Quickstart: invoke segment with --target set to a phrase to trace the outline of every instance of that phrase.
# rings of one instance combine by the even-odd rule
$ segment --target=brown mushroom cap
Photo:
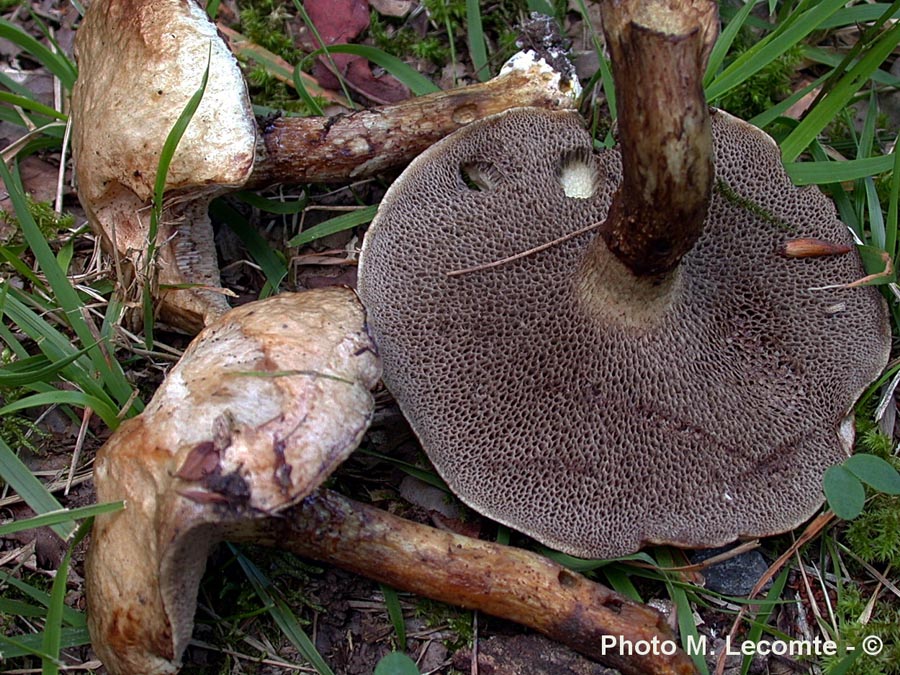
[[[797,526],[822,504],[822,473],[850,454],[853,434],[851,406],[886,363],[890,341],[885,307],[877,289],[820,287],[847,284],[865,275],[857,255],[790,259],[782,254],[786,240],[810,237],[852,246],[851,236],[817,188],[795,188],[783,170],[777,146],[765,133],[724,113],[713,112],[716,184],[702,236],[667,280],[636,278],[589,232],[512,262],[454,277],[447,273],[507,258],[604,220],[622,173],[618,151],[592,152],[592,140],[576,114],[519,108],[458,131],[421,155],[389,190],[363,244],[359,290],[384,362],[384,379],[441,475],[462,499],[476,510],[574,556],[607,557],[629,553],[650,542],[695,547],[717,545],[742,537],[771,535]]]
[[[380,363],[365,327],[363,311],[354,293],[348,288],[333,288],[283,295],[233,309],[200,333],[140,416],[126,422],[98,453],[94,476],[98,501],[125,500],[125,510],[97,517],[87,560],[86,574],[91,640],[110,673],[133,675],[175,672],[191,634],[197,589],[210,548],[225,537],[251,539],[266,517],[283,511],[310,493],[355,449],[369,423],[374,405],[370,390],[380,377]]]

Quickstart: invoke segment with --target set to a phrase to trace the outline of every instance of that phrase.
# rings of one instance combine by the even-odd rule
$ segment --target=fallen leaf
[[[374,75],[368,60],[358,56],[346,54],[331,54],[330,58],[320,55],[313,69],[313,75],[323,88],[337,91],[342,88],[338,76],[344,79],[348,88],[377,104],[389,104],[409,98],[410,92],[406,86],[389,74],[378,76]],[[324,45],[353,42],[369,25],[369,4],[367,0],[306,0],[304,6]],[[304,31],[299,41],[308,49],[317,49],[322,46],[309,31]]]
[[[369,5],[368,0],[305,0],[304,7],[309,17],[325,45],[350,42],[360,35],[369,25]],[[313,49],[320,48],[321,44],[314,44]]]

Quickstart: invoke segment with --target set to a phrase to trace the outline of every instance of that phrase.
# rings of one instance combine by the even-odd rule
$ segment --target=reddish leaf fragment
[[[368,0],[305,0],[304,7],[321,38],[327,45],[350,42],[359,36],[369,25],[369,9]],[[316,49],[323,45],[316,45]]]
[[[390,74],[375,76],[368,61],[362,57],[345,54],[333,54],[332,59],[345,81],[349,89],[364,96],[373,102],[382,105],[393,103],[409,98],[410,94],[408,88]],[[331,70],[328,61],[321,57],[313,68],[313,75],[325,89],[340,90],[340,83]]]

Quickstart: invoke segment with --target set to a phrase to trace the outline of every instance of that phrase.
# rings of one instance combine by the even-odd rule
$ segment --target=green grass
[[[0,170],[12,207],[3,218],[17,227],[13,238],[0,243],[0,474],[8,496],[21,498],[36,515],[0,525],[0,537],[44,525],[67,543],[56,580],[47,586],[10,565],[0,570],[0,651],[11,665],[54,674],[71,661],[64,653],[87,643],[84,612],[69,605],[66,582],[90,517],[120,504],[65,509],[66,496],[48,489],[48,482],[29,468],[30,456],[50,442],[32,433],[36,413],[53,406],[77,428],[88,408],[99,422],[88,427],[89,440],[141,411],[148,394],[141,373],[158,369],[160,339],[148,314],[143,335],[129,335],[123,302],[107,275],[84,275],[84,225],[25,194],[18,164],[31,153],[52,159],[62,150],[66,118],[10,76],[0,73],[0,120],[20,126],[27,137],[8,152]],[[844,0],[729,3],[704,83],[710,101],[750,118],[778,138],[788,173],[797,184],[818,186],[833,198],[842,218],[864,246],[866,264],[876,273],[884,254],[897,265],[900,156],[895,148],[898,135],[879,115],[879,96],[900,83],[887,69],[900,41],[900,1],[849,4]],[[857,493],[858,518],[826,527],[775,579],[773,589],[752,605],[740,627],[750,638],[785,637],[774,625],[776,610],[796,597],[811,606],[805,587],[786,590],[797,581],[800,558],[823,572],[807,579],[813,594],[830,598],[811,630],[846,645],[858,645],[866,634],[877,634],[892,646],[900,645],[897,598],[878,577],[895,582],[900,549],[900,498],[878,481],[889,473],[869,471],[856,459],[844,469],[866,491]],[[425,0],[424,36],[414,31],[408,19],[373,16],[370,44],[336,45],[318,53],[360,54],[399,79],[417,96],[436,90],[435,77],[448,62],[461,66],[471,80],[483,80],[496,73],[509,52],[513,23],[524,10],[541,9],[567,21],[567,3],[536,0],[487,4],[464,0]],[[316,186],[304,189],[302,198],[287,201],[252,193],[215,202],[212,216],[235,233],[260,275],[246,291],[261,296],[277,293],[290,277],[290,251],[318,245],[323,237],[356,232],[373,218],[383,184],[345,194],[340,206],[357,208],[294,234],[303,211],[332,204],[336,193]],[[292,70],[273,60],[255,63],[257,106],[285,105],[300,113],[323,112],[324,101],[300,73],[313,56],[300,53],[286,31],[297,3],[257,0],[241,4],[242,29],[253,42],[287,61]],[[695,634],[694,610],[747,605],[746,599],[717,597],[669,569],[679,560],[677,552],[664,549],[615,561],[580,561],[553,553],[554,558],[599,577],[630,598],[670,597],[683,636]],[[234,551],[257,613],[268,620],[260,623],[325,675],[331,670],[308,636],[304,607],[274,586],[269,572],[246,552]],[[0,18],[0,35],[56,78],[64,92],[70,91],[78,71],[39,19],[34,35]],[[872,413],[900,367],[895,364],[860,403],[860,449],[896,466],[891,440],[879,435]],[[900,674],[895,647],[881,658],[841,657],[823,662],[827,673]],[[614,115],[612,77],[601,52],[598,97],[585,101],[600,129],[607,130]],[[404,617],[396,592],[384,587],[385,610],[397,649],[406,642]],[[214,618],[217,649],[236,647],[242,637],[237,618]],[[899,289],[887,276],[880,287],[891,301],[893,333],[900,337]],[[800,121],[784,117],[789,106],[808,92],[817,92],[814,103]],[[391,459],[394,467],[444,486],[429,470]],[[790,536],[765,541],[765,551],[775,558],[791,545]],[[847,50],[834,48],[836,31],[851,32]],[[860,105],[866,121],[857,128],[848,109]],[[578,2],[576,14],[587,15],[587,4]],[[466,641],[465,620],[454,620]],[[808,86],[797,79],[802,68]],[[185,341],[174,338],[175,352]]]

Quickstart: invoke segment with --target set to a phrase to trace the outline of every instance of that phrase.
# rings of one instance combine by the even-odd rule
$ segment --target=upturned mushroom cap
[[[368,425],[374,406],[370,390],[380,377],[380,363],[365,327],[363,311],[354,293],[345,287],[278,296],[229,311],[194,340],[140,417],[127,421],[98,453],[94,477],[98,501],[125,500],[125,510],[96,518],[87,563],[87,591],[92,642],[108,670],[113,674],[144,675],[176,672],[192,630],[197,588],[210,547],[225,537],[252,538],[260,521],[293,505],[314,490],[356,447]]]
[[[857,255],[786,258],[785,242],[810,237],[852,246],[851,236],[819,189],[794,187],[783,170],[776,144],[761,131],[720,111],[712,114],[716,184],[701,237],[666,281],[636,277],[599,241],[596,229],[505,264],[455,276],[448,273],[513,256],[605,220],[622,171],[618,150],[594,152],[591,138],[576,114],[519,108],[458,131],[421,155],[389,189],[362,247],[359,291],[384,362],[384,379],[439,472],[461,499],[478,511],[570,554],[602,558],[629,553],[650,542],[699,547],[790,530],[821,506],[824,470],[849,456],[853,435],[851,409],[864,387],[880,373],[888,358],[889,334],[885,305],[875,288],[838,288],[866,275]]]
[[[146,250],[151,199],[161,150],[169,132],[198,88],[209,63],[209,76],[204,96],[178,147],[167,176],[166,191],[193,195],[186,209],[172,208],[160,228],[159,284],[219,287],[219,277],[213,252],[212,233],[205,207],[220,187],[243,185],[253,168],[257,128],[238,64],[202,8],[193,0],[93,0],[75,39],[80,74],[72,93],[73,148],[79,196],[93,224],[113,250],[138,252]],[[173,291],[167,307],[173,324],[200,329],[207,314],[225,312],[229,307],[219,292],[198,288]],[[208,197],[198,205],[195,200],[197,193]]]

